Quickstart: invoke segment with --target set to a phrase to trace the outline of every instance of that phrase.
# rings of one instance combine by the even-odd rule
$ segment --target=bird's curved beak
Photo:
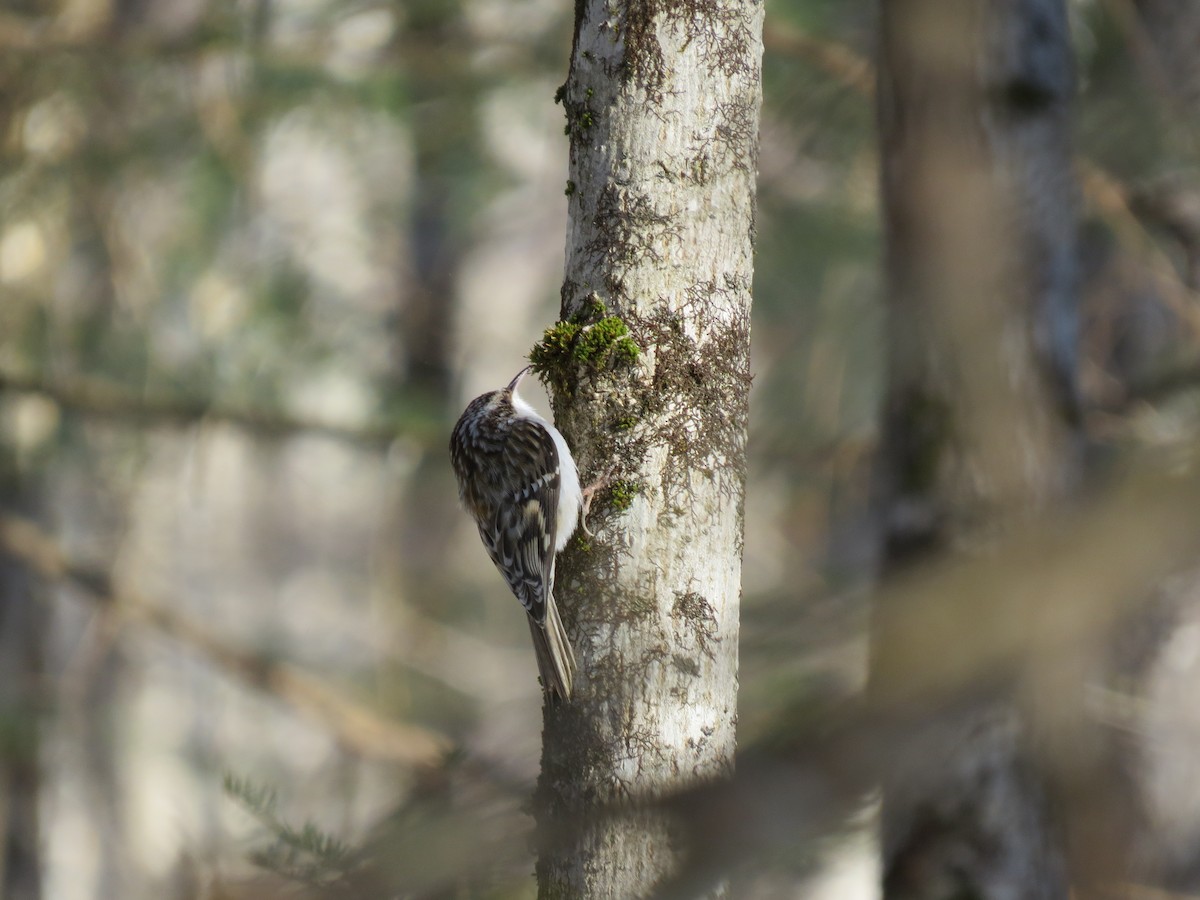
[[[528,365],[519,371],[506,388],[507,392],[511,394],[516,390],[523,377],[532,369],[532,365]]]

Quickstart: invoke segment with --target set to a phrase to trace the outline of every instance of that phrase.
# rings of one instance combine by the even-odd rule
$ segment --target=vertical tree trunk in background
[[[412,128],[414,163],[411,214],[403,226],[409,266],[396,324],[398,355],[404,362],[396,367],[393,389],[405,396],[407,415],[451,412],[453,391],[452,340],[465,238],[455,232],[455,223],[471,218],[461,207],[470,193],[466,174],[480,169],[480,138],[474,126],[479,117],[479,97],[469,54],[445,52],[448,38],[464,27],[461,3],[448,0],[425,0],[407,5],[403,45],[397,52],[397,64],[404,67],[414,118]],[[404,496],[382,542],[408,602],[442,596],[447,577],[442,555],[459,513],[442,502],[449,473],[441,440],[425,447],[403,487]],[[400,556],[392,556],[395,547],[404,548]]]
[[[407,291],[401,302],[398,333],[404,365],[396,378],[423,403],[438,410],[448,402],[454,377],[451,362],[452,333],[460,266],[464,249],[462,235],[455,233],[455,223],[470,217],[462,208],[471,194],[467,176],[479,167],[480,138],[476,130],[479,99],[469,55],[444,52],[448,39],[464,27],[462,5],[456,0],[420,0],[405,5],[404,46],[397,51],[397,61],[409,76],[406,85],[414,117],[412,132],[414,160],[412,211],[404,234],[409,243]]]
[[[3,855],[0,859],[0,896],[10,900],[38,900],[41,896],[40,826],[41,714],[38,700],[44,678],[43,651],[46,632],[46,606],[34,596],[27,575],[8,559],[0,559],[0,717],[4,730],[4,743],[0,752],[0,824],[3,828]]]
[[[1075,194],[1070,163],[1070,103],[1075,87],[1064,0],[883,0],[879,91],[882,171],[887,243],[889,369],[880,478],[888,570],[925,558],[931,551],[986,552],[989,541],[1072,494],[1079,478],[1075,376],[1076,309]],[[1031,752],[1031,730],[1009,689],[1001,689],[967,708],[946,713],[940,729],[897,766],[883,789],[883,887],[887,898],[1066,898],[1066,877],[1056,824],[1050,821],[1045,787]],[[890,624],[904,609],[878,608],[872,678],[876,691],[904,674],[891,669]],[[931,635],[929,653],[938,653],[937,640],[955,640]]]
[[[561,95],[570,137],[570,220],[561,313],[576,343],[550,374],[557,421],[577,454],[585,482],[616,464],[615,508],[606,510],[603,493],[592,521],[597,537],[574,542],[559,558],[556,593],[580,666],[572,701],[546,712],[538,814],[543,843],[538,872],[540,897],[635,897],[647,895],[679,862],[664,819],[646,812],[588,820],[598,806],[655,795],[732,771],[735,746],[738,622],[749,379],[749,335],[763,6],[761,0],[706,0],[702,2],[579,0],[570,73]],[[641,351],[631,365],[627,343],[604,347],[623,322]]]
[[[39,807],[41,799],[41,711],[37,692],[44,679],[44,652],[47,629],[46,608],[33,593],[27,573],[6,555],[0,555],[0,828],[3,836],[0,851],[0,897],[16,900],[37,900],[41,897],[42,863]],[[0,66],[0,128],[7,132],[22,115],[34,80],[18,59]],[[21,472],[17,453],[7,437],[0,445],[0,499],[5,507],[15,508],[33,492],[28,473]],[[0,399],[0,413],[8,415],[11,398]]]

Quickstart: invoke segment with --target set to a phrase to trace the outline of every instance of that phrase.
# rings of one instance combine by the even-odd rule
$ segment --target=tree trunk
[[[0,836],[0,897],[10,900],[40,900],[43,894],[43,835],[42,831],[43,773],[47,760],[46,723],[50,697],[46,660],[50,618],[43,590],[8,552],[0,551]],[[15,441],[0,443],[0,511],[13,511],[32,516],[43,507],[43,482],[41,466],[23,465]],[[13,410],[18,402],[6,397],[5,413]]]
[[[889,368],[880,481],[888,570],[925,558],[935,551],[985,553],[990,541],[1073,493],[1079,478],[1075,373],[1076,334],[1075,190],[1070,167],[1070,104],[1074,86],[1066,8],[1062,0],[883,0],[879,104],[887,247]],[[1028,726],[1009,685],[965,709],[949,712],[915,752],[898,762],[883,788],[883,890],[887,898],[1065,898],[1066,874]],[[872,682],[877,691],[896,678],[890,625],[905,610],[877,609]],[[928,654],[947,636],[930,635]]]
[[[735,750],[738,621],[749,378],[749,325],[763,5],[757,0],[704,0],[699,2],[579,0],[569,79],[560,93],[571,142],[569,175],[570,219],[561,321],[532,354],[536,365],[553,389],[557,422],[574,449],[586,480],[616,468],[591,520],[597,536],[575,540],[559,558],[556,592],[580,668],[571,702],[547,709],[537,811],[543,846],[538,867],[540,897],[644,897],[680,863],[666,820],[646,811],[596,818],[598,808],[729,775]]]
[[[3,829],[3,854],[0,858],[0,896],[14,900],[38,900],[41,896],[41,841],[39,808],[41,780],[41,713],[39,709],[39,686],[44,678],[43,651],[46,629],[45,604],[35,597],[27,576],[12,561],[0,558],[0,713],[4,718],[7,735],[4,749],[0,756],[0,825]]]

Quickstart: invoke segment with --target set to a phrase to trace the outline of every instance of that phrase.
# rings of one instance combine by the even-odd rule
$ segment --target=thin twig
[[[71,583],[107,609],[116,611],[122,618],[146,624],[205,657],[221,671],[271,695],[332,733],[343,746],[363,756],[422,767],[439,765],[452,747],[450,739],[425,727],[389,720],[292,664],[270,660],[232,646],[193,619],[173,609],[126,591],[118,595],[106,574],[71,561],[53,539],[30,521],[7,515],[0,515],[0,545],[11,555],[47,580]]]
[[[1125,394],[1119,401],[1105,408],[1105,412],[1113,413],[1124,412],[1137,403],[1154,403],[1169,399],[1185,392],[1193,391],[1200,387],[1200,363],[1194,362],[1187,366],[1170,371],[1133,383],[1126,389]]]
[[[279,437],[306,434],[322,436],[360,445],[386,447],[402,432],[398,425],[389,423],[359,426],[341,424],[257,409],[224,405],[212,400],[145,396],[137,396],[126,390],[98,380],[84,378],[54,379],[0,372],[0,391],[38,394],[53,401],[63,408],[97,418],[121,420],[152,425],[187,427],[203,422],[229,424],[260,435]],[[414,429],[404,428],[410,434]]]
[[[875,91],[875,72],[871,62],[851,48],[839,42],[815,37],[799,29],[775,23],[764,27],[764,46],[767,51],[806,59],[868,100],[873,99]]]
[[[1187,327],[1193,336],[1200,335],[1200,308],[1197,304],[1195,294],[1180,276],[1175,266],[1150,234],[1135,211],[1131,201],[1131,192],[1120,180],[1094,163],[1080,158],[1077,163],[1085,195],[1093,208],[1105,218],[1121,238],[1127,248],[1136,248],[1151,274],[1159,283],[1165,302]]]

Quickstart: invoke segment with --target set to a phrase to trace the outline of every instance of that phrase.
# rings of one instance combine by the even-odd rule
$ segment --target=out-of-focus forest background
[[[572,5],[544,0],[11,0],[0,12],[0,478],[6,555],[0,568],[0,818],[4,897],[72,900],[216,896],[277,862],[305,822],[354,846],[421,784],[409,766],[451,743],[518,785],[533,783],[540,746],[540,698],[525,623],[458,505],[445,447],[450,426],[470,397],[508,381],[558,310],[566,219],[564,118],[552,99],[567,70]],[[780,685],[815,710],[861,691],[866,673],[866,590],[877,565],[868,480],[883,381],[880,223],[872,64],[876,9],[835,0],[771,0],[766,24],[742,646],[741,742],[777,718]],[[1200,260],[1198,16],[1188,31],[1153,2],[1077,0],[1071,4],[1079,77],[1076,132],[1083,214],[1085,428],[1099,455],[1146,444],[1168,456],[1196,439]],[[1158,820],[1181,849],[1200,836],[1200,705],[1200,612],[1189,612],[1157,653],[1133,713],[1106,694],[1104,707],[1153,730],[1141,760]],[[807,897],[874,897],[876,880],[866,807],[861,830],[779,863],[778,882]],[[494,885],[498,896],[532,896],[532,854]],[[275,806],[251,802],[273,788]]]

